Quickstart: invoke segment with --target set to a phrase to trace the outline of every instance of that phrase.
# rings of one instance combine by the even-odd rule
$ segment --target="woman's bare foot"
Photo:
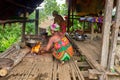
[[[64,65],[65,62],[63,61],[61,61],[60,65]]]

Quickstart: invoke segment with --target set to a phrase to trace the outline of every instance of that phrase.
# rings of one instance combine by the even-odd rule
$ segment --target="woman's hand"
[[[45,47],[41,47],[39,51],[39,54],[41,54],[45,53]]]
[[[47,52],[46,47],[41,47],[40,50],[40,54],[47,53],[52,53],[51,49],[50,51],[49,49]]]

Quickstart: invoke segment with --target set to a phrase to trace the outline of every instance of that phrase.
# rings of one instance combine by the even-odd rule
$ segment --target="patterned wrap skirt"
[[[73,48],[69,41],[66,37],[64,37],[59,41],[54,44],[55,51],[56,50],[53,54],[54,57],[59,60],[64,61],[70,60],[70,59],[73,55],[74,53]]]

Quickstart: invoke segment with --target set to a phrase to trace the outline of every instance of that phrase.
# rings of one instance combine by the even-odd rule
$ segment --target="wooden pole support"
[[[108,69],[115,67],[114,66],[115,52],[117,44],[118,32],[119,32],[120,22],[120,0],[117,0],[117,5],[116,9],[115,22],[113,26],[112,25],[113,29],[112,27],[113,31],[111,41],[110,51],[109,60],[108,66],[109,68]]]
[[[112,16],[113,2],[115,0],[106,0],[105,10],[105,14],[103,23],[103,27],[101,28],[103,28],[102,32],[103,30],[102,35],[102,44],[101,57],[101,63],[100,61],[101,65],[102,66],[106,69],[107,67],[108,57],[109,48],[109,44],[110,30]]]

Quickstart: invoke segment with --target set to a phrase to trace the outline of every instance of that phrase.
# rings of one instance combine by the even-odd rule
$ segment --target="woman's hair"
[[[58,12],[54,10],[52,13],[53,15],[57,15],[58,13]]]

